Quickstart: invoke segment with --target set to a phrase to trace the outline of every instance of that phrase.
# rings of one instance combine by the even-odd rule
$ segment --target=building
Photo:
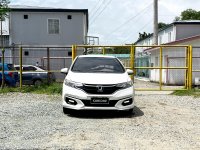
[[[85,38],[87,36],[88,28],[88,9],[71,9],[49,8],[36,7],[16,6],[11,6],[11,10],[9,14],[9,24],[10,44],[35,45],[62,45],[66,46],[67,45],[78,44],[82,44],[86,43]]]
[[[7,40],[7,45],[3,45],[12,48],[6,49],[5,56],[5,63],[19,64],[19,48],[15,48],[20,46],[24,46],[27,48],[23,48],[23,64],[30,65],[35,65],[37,61],[41,67],[47,68],[47,47],[54,47],[56,48],[51,48],[49,53],[50,57],[50,70],[59,70],[64,67],[69,67],[71,64],[71,56],[72,54],[71,49],[71,45],[76,44],[83,45],[87,42],[86,39],[88,31],[88,9],[73,9],[51,8],[42,7],[22,6],[18,6],[9,6],[10,8],[9,17],[4,21],[4,25],[3,27],[7,30],[4,36]],[[84,49],[78,50],[78,54],[82,54]]]
[[[164,28],[158,31],[158,41],[159,45],[192,45],[193,47],[193,68],[199,70],[200,58],[199,45],[200,47],[200,21],[192,20],[188,21],[181,21],[175,22]],[[186,49],[184,48],[164,48],[163,51],[163,66],[166,67],[185,67],[186,65]],[[163,69],[162,72],[162,79],[163,83],[168,84],[184,85],[185,74],[185,70],[181,70]],[[137,51],[138,54],[142,52],[142,53],[149,54],[149,62],[150,66],[155,67],[159,67],[159,61],[160,53],[158,48],[149,48],[145,47],[143,48],[138,48]],[[159,69],[149,69],[149,77],[150,81],[158,82],[159,80]],[[152,45],[153,37],[152,33],[144,39],[136,41],[135,45]],[[200,73],[194,73],[193,76],[193,83],[195,78],[196,77],[200,77]],[[141,56],[136,56],[139,57]]]

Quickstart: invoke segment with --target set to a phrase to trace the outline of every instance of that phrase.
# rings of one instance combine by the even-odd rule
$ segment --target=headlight
[[[67,87],[68,86],[75,88],[80,88],[84,85],[83,84],[78,82],[74,82],[70,80],[65,79],[64,83]]]
[[[126,82],[117,84],[117,87],[125,89],[125,88],[129,88],[129,87],[133,86],[133,82],[131,81]]]

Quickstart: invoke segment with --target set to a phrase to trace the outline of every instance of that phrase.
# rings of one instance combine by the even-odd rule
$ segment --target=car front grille
[[[90,102],[92,101],[88,100],[82,100],[82,102],[83,102],[85,106],[98,107],[114,107],[118,101],[116,100],[112,100],[108,102],[110,103],[106,104],[94,104]]]
[[[97,95],[101,94],[99,95],[104,94],[112,94],[118,90],[122,88],[121,87],[117,87],[115,84],[109,85],[96,85],[88,84],[84,84],[81,88],[82,90],[89,94],[99,94]]]

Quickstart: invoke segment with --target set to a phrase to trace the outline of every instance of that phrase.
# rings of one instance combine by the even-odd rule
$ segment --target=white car
[[[125,69],[120,61],[116,58],[111,56],[89,55],[82,55],[77,57],[69,69],[65,68],[61,69],[61,72],[66,74],[63,85],[62,97],[63,105],[63,112],[66,114],[71,112],[71,110],[122,110],[131,113],[133,112],[134,104],[134,90],[133,83],[129,75],[134,73],[133,71],[128,69],[126,71]]]

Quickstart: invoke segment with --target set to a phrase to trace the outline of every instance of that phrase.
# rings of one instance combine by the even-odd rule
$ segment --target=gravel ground
[[[72,115],[66,115],[62,114],[61,96],[51,96],[31,94],[14,93],[10,93],[5,95],[0,95],[0,149],[88,149],[129,149],[182,149],[200,149],[200,99],[195,99],[191,97],[181,97],[170,95],[136,95],[136,101],[135,114],[129,115],[117,112],[103,111],[92,111],[75,113]]]

